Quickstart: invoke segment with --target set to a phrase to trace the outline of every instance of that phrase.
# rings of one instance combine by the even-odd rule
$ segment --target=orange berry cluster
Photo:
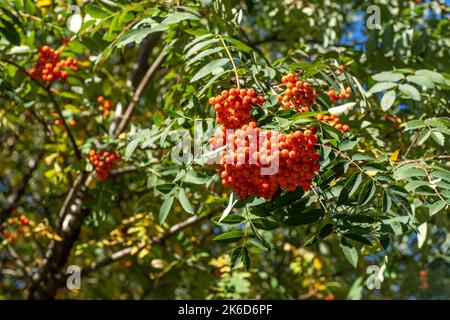
[[[331,126],[341,131],[346,132],[351,128],[347,125],[342,125],[340,121],[339,117],[333,114],[329,116],[325,116],[322,114],[320,114],[316,116],[317,121],[318,120],[327,123]]]
[[[233,133],[229,133],[223,129],[215,133],[214,137],[210,139],[211,149],[214,150],[227,144],[227,151],[220,151],[220,162],[221,168],[217,170],[221,175],[223,185],[233,187],[235,193],[244,198],[252,194],[271,199],[279,188],[294,191],[299,185],[306,191],[310,189],[311,182],[319,168],[318,160],[320,156],[314,149],[314,144],[318,141],[314,128],[303,131],[299,130],[286,135],[277,131],[272,130],[262,131],[253,120],[248,125],[244,125]],[[264,169],[271,173],[265,175],[261,174]]]
[[[18,216],[20,217],[15,217],[8,219],[8,222],[12,225],[19,225],[19,230],[18,228],[19,233],[24,233],[24,227],[29,225],[30,221],[29,218],[23,215]],[[11,231],[6,228],[3,228],[1,234],[6,238],[8,243],[13,243],[16,239],[16,237],[11,232]],[[13,213],[17,213],[16,209]]]
[[[310,82],[304,82],[300,81],[296,75],[292,73],[282,77],[282,83],[287,87],[283,95],[279,97],[278,101],[282,104],[282,108],[287,109],[293,109],[299,112],[307,112],[314,103],[317,97],[317,93],[311,86]]]
[[[250,112],[253,106],[260,105],[264,102],[264,96],[257,96],[256,90],[252,88],[248,89],[239,89],[231,88],[233,89],[223,91],[219,96],[209,98],[209,102],[213,107],[216,112],[216,122],[226,128],[238,128],[247,123],[255,120],[250,116]]]
[[[77,61],[70,57],[66,59],[60,60],[60,56],[58,52],[46,45],[43,46],[38,49],[38,60],[34,68],[29,70],[29,74],[34,78],[42,79],[47,82],[50,82],[54,80],[60,79],[63,81],[67,79],[68,72],[62,69],[65,67],[74,70],[78,70],[78,61]]]
[[[342,89],[338,94],[334,89],[330,89],[327,93],[328,96],[332,102],[335,102],[340,99],[341,100],[345,100],[349,99],[351,91],[351,88],[349,87],[344,88],[346,89]]]
[[[106,179],[108,175],[109,171],[110,171],[117,167],[117,164],[121,161],[121,157],[114,151],[111,152],[105,151],[99,153],[95,150],[90,150],[89,155],[90,162],[95,166],[95,171],[97,174],[98,178],[102,181]]]
[[[113,101],[109,100],[105,100],[103,96],[99,96],[97,99],[97,104],[99,105],[98,109],[105,117],[109,116],[111,112],[111,108],[114,106]]]

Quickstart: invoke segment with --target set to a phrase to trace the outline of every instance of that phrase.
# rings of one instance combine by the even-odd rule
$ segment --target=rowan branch
[[[58,114],[67,133],[70,141],[73,147],[77,160],[81,160],[81,153],[77,145],[73,135],[63,116],[61,109],[51,90],[49,86],[45,86],[39,81],[28,73],[26,69],[16,63],[3,58],[0,59],[0,60],[6,63],[14,66],[28,77],[46,92],[48,96],[54,105],[55,109]]]
[[[125,258],[130,255],[132,251],[138,248],[137,253],[138,252],[148,245],[155,245],[159,244],[163,242],[168,238],[176,234],[180,231],[185,229],[213,216],[213,215],[217,213],[217,210],[215,210],[203,216],[192,216],[185,220],[171,226],[167,232],[160,236],[151,239],[150,242],[144,243],[140,243],[136,246],[127,247],[112,254],[106,258],[98,262],[94,262],[88,267],[82,269],[82,274],[88,274],[97,270],[105,266],[109,265],[118,261]]]

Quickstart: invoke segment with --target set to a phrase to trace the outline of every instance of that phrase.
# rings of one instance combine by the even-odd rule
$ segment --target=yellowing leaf
[[[394,151],[390,158],[391,161],[396,162],[398,161],[399,153],[400,153],[400,149],[396,149],[398,150]]]
[[[51,154],[46,157],[45,157],[44,161],[48,167],[49,166],[50,166],[55,159],[56,158],[58,157],[58,153],[53,153]]]
[[[45,7],[46,6],[50,6],[52,4],[52,0],[38,0],[36,4],[39,8]]]
[[[53,239],[57,241],[62,241],[63,240],[59,235],[55,233],[54,235],[53,233]]]
[[[139,247],[138,246],[134,246],[131,250],[130,253],[131,255],[135,255],[139,250]]]
[[[146,248],[142,249],[139,253],[138,257],[139,259],[143,259],[146,255],[148,255],[150,251]]]
[[[323,266],[322,262],[317,258],[314,258],[313,261],[314,267],[319,270],[321,270]]]

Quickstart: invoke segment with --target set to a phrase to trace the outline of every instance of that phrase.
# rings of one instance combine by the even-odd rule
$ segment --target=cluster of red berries
[[[113,101],[109,100],[105,100],[103,96],[99,96],[97,99],[97,104],[99,105],[98,109],[105,117],[109,116],[111,112],[111,108],[114,106]]]
[[[314,103],[317,97],[316,91],[314,90],[309,82],[304,82],[300,81],[296,75],[292,73],[282,77],[282,83],[287,87],[283,95],[279,97],[279,101],[284,109],[293,109],[299,112],[308,112],[310,108]]]
[[[111,152],[105,151],[97,153],[97,150],[90,150],[89,155],[90,162],[95,166],[95,171],[98,177],[101,181],[106,179],[110,171],[117,167],[117,164],[121,161],[121,157],[114,151]]]
[[[260,105],[264,102],[264,96],[257,96],[256,90],[252,88],[248,89],[239,89],[231,88],[233,89],[223,91],[219,96],[209,98],[209,102],[213,107],[216,112],[216,122],[226,128],[238,128],[247,123],[255,120],[250,116],[250,112],[253,106]]]
[[[306,191],[310,189],[311,182],[319,168],[318,160],[321,156],[315,152],[314,145],[318,140],[315,134],[315,128],[292,132],[286,135],[277,131],[272,130],[262,131],[253,120],[248,125],[244,125],[232,133],[224,129],[217,132],[210,140],[212,151],[227,144],[227,151],[220,151],[220,164],[221,168],[217,170],[221,175],[223,185],[233,187],[235,193],[244,198],[252,194],[271,199],[279,188],[294,191],[299,185]]]
[[[318,120],[324,122],[337,129],[341,131],[345,132],[349,131],[350,127],[347,125],[342,125],[339,118],[336,115],[332,114],[328,116],[324,116],[323,114],[320,114],[316,116],[317,121]]]
[[[336,92],[334,89],[330,89],[327,93],[328,96],[332,102],[335,102],[339,100],[345,100],[349,99],[351,91],[351,88],[349,87],[345,87],[347,88],[343,89],[337,93]]]
[[[19,233],[24,233],[24,227],[29,225],[30,221],[29,218],[23,215],[18,216],[20,217],[14,217],[9,219],[8,221],[10,225],[18,225],[18,229]],[[11,231],[6,228],[3,228],[1,234],[6,238],[8,243],[13,243],[16,239],[16,237],[11,232]],[[17,213],[16,209],[13,213]]]
[[[60,60],[60,56],[58,52],[46,45],[43,46],[38,49],[38,60],[34,68],[31,68],[29,71],[30,76],[34,78],[41,79],[47,82],[50,82],[59,79],[63,81],[67,79],[68,72],[62,68],[68,68],[72,70],[78,70],[78,61],[77,61],[70,57],[66,59]]]

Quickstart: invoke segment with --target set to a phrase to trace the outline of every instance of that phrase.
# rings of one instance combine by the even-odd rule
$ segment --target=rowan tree
[[[299,1],[213,0],[191,1],[79,1],[9,0],[0,4],[0,267],[0,297],[36,299],[65,298],[167,299],[242,298],[302,299],[449,298],[450,119],[448,110],[450,83],[449,65],[450,41],[448,1],[373,1],[374,14],[365,1]],[[81,267],[81,289],[68,289],[68,266]]]

